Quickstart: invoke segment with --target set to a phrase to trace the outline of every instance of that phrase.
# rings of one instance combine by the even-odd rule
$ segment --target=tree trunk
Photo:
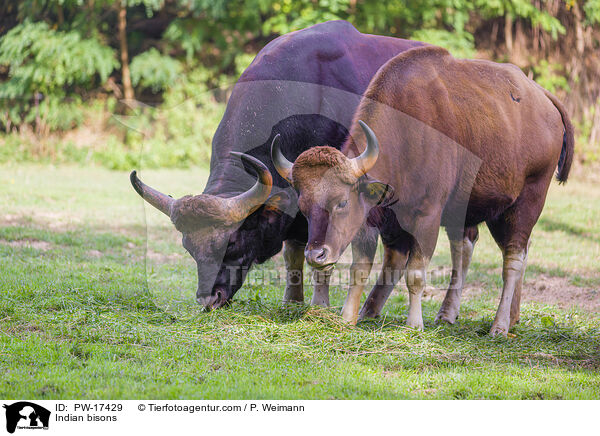
[[[505,17],[505,26],[504,30],[505,36],[505,41],[507,50],[509,57],[512,55],[513,48],[512,25],[513,21],[512,16],[509,12]]]
[[[583,18],[581,12],[576,2],[573,7],[573,12],[575,17],[576,37],[576,48],[578,56],[582,56],[584,54],[585,48],[584,30],[582,22],[583,22]]]
[[[496,44],[498,35],[498,21],[494,20],[492,24],[491,34],[490,38],[491,40],[491,44],[490,44],[493,50],[497,49],[496,48]]]
[[[63,25],[64,21],[64,13],[62,4],[59,3],[57,6],[57,10],[58,22],[59,27],[61,27]]]
[[[122,84],[123,84],[124,96],[126,100],[134,100],[135,98],[134,91],[132,86],[129,65],[128,52],[126,28],[126,6],[121,2],[119,3],[118,26],[118,35],[120,44],[121,60]]]
[[[589,144],[592,147],[596,147],[600,142],[600,96],[597,100],[597,102],[594,113],[594,117],[592,121],[592,128],[590,133]]]

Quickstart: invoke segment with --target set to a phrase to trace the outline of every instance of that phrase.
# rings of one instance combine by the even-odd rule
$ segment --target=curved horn
[[[280,175],[287,181],[291,184],[292,182],[291,176],[291,172],[293,165],[281,152],[280,148],[279,139],[281,135],[277,134],[272,142],[271,149],[271,157],[274,164],[275,168]]]
[[[367,173],[376,163],[379,153],[379,146],[378,141],[373,131],[369,127],[368,125],[361,120],[358,121],[365,134],[367,142],[366,148],[362,154],[351,160],[355,175],[357,178]]]
[[[146,185],[138,179],[136,169],[130,173],[130,180],[133,187],[140,196],[150,204],[168,216],[170,216],[172,206],[174,199]]]
[[[273,180],[270,172],[266,166],[259,160],[249,155],[238,152],[230,152],[230,154],[239,157],[256,171],[258,179],[254,186],[244,193],[234,197],[223,199],[226,207],[231,213],[230,218],[239,221],[243,220],[253,212],[265,202],[269,196],[273,185]]]

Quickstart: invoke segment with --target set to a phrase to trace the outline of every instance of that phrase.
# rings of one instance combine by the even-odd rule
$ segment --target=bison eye
[[[347,206],[348,202],[347,200],[344,200],[340,202],[336,207],[338,209],[343,209]]]

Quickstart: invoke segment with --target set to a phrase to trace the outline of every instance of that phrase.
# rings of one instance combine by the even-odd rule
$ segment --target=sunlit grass
[[[436,298],[424,301],[425,332],[406,329],[406,290],[393,295],[380,319],[348,327],[337,314],[345,294],[342,286],[332,287],[332,309],[312,308],[303,304],[282,305],[283,288],[277,284],[244,286],[230,307],[208,313],[200,311],[193,298],[196,280],[193,262],[180,246],[179,237],[165,216],[149,210],[146,218],[140,200],[130,187],[127,174],[94,168],[20,166],[0,167],[0,229],[0,396],[11,398],[526,398],[598,398],[600,387],[600,316],[583,310],[538,303],[524,303],[521,321],[513,330],[515,337],[491,339],[488,334],[498,301],[500,253],[486,230],[482,230],[468,281],[479,285],[482,292],[469,296],[461,308],[460,322],[453,326],[437,326],[432,323],[440,301]],[[541,275],[566,277],[572,286],[599,288],[600,224],[596,218],[600,203],[600,187],[572,180],[565,188],[553,184],[543,216],[534,232],[526,285]],[[143,172],[144,179],[174,196],[201,192],[207,174],[203,170]],[[448,265],[448,245],[442,232],[434,264]],[[263,268],[281,268],[280,257],[268,262]]]

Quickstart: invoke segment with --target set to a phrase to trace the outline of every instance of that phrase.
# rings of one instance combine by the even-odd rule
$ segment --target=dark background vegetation
[[[207,164],[210,153],[210,140],[221,116],[230,86],[262,47],[277,36],[327,20],[342,19],[352,22],[360,31],[426,41],[446,47],[456,56],[484,58],[517,64],[524,72],[565,101],[577,128],[577,158],[581,168],[600,159],[600,0],[393,0],[245,0],[8,0],[0,4],[0,161],[31,161],[97,163],[110,168],[127,169],[137,165],[176,167]],[[144,148],[144,162],[139,162],[142,143]]]

